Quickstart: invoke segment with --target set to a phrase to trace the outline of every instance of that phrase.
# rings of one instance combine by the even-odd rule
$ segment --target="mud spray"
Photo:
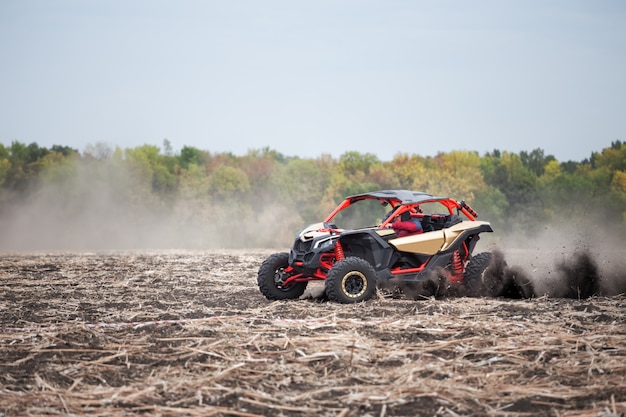
[[[510,236],[500,241],[514,242],[515,248],[505,244],[486,250],[493,254],[492,260],[477,284],[471,287],[450,285],[447,271],[441,269],[432,272],[425,281],[417,284],[396,283],[404,294],[415,299],[431,297],[467,296],[472,297],[498,297],[521,299],[545,296],[556,298],[584,299],[594,296],[612,296],[626,293],[626,255],[621,236],[613,236],[607,231],[599,228],[589,231],[576,230],[568,234],[567,227],[561,225],[557,227],[545,226],[545,232],[531,239]]]

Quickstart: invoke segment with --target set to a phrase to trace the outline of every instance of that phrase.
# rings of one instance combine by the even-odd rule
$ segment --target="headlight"
[[[335,242],[338,239],[334,238],[330,238],[318,241],[314,244],[314,248],[318,248],[321,249],[329,246],[333,246]]]

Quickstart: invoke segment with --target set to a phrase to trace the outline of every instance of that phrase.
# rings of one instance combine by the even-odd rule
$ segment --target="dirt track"
[[[626,323],[624,295],[576,300],[545,297],[519,301],[477,298],[428,299],[423,301],[380,298],[356,305],[340,305],[319,301],[268,302],[256,288],[256,272],[267,251],[151,252],[147,253],[76,253],[0,255],[0,332],[2,336],[0,386],[0,416],[29,415],[111,415],[354,416],[476,415],[481,416],[616,416],[626,412]]]

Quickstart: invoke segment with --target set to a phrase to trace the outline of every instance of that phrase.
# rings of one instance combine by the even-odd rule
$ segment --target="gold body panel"
[[[475,228],[480,225],[490,223],[479,221],[464,221],[445,229],[428,232],[389,240],[389,243],[395,247],[400,251],[414,253],[429,255],[433,255],[442,250],[448,249],[461,234],[466,230]]]

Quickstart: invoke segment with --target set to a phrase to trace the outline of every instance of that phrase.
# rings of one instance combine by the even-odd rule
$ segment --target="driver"
[[[412,218],[410,212],[405,212],[400,215],[395,217],[391,222],[391,226],[398,237],[411,236],[409,235],[419,234],[423,233],[423,229],[420,221],[416,218]]]

